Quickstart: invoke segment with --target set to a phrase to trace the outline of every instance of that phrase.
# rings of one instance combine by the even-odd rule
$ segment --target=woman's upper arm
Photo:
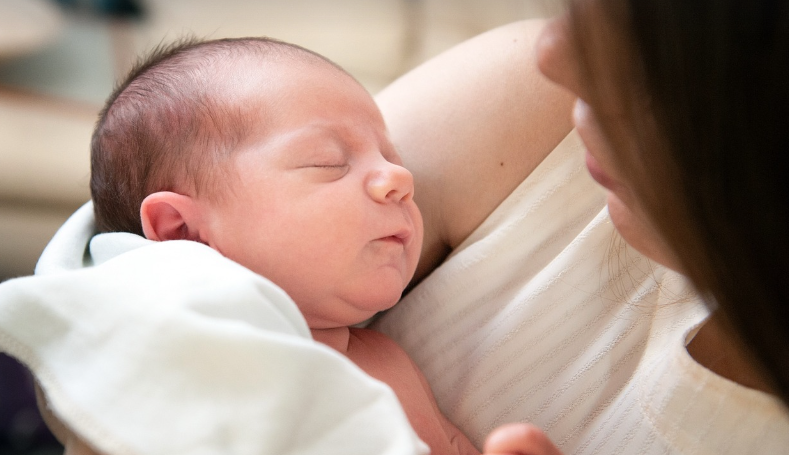
[[[430,272],[488,216],[571,130],[572,95],[542,77],[536,66],[535,43],[542,25],[541,21],[524,21],[497,28],[471,39],[428,61],[394,82],[376,97],[396,147],[415,178],[415,198],[425,218],[425,241],[422,258],[414,280],[418,281]]]

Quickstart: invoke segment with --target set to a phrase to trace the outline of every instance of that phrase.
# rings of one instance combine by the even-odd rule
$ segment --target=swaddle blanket
[[[27,364],[37,378],[55,415],[95,448],[109,454],[365,454],[427,454],[427,448],[413,432],[392,390],[368,376],[344,357],[313,341],[305,321],[291,299],[272,283],[201,244],[185,241],[155,243],[131,234],[120,233],[93,235],[91,204],[80,209],[59,231],[39,261],[36,276],[12,280],[0,285],[0,348]]]

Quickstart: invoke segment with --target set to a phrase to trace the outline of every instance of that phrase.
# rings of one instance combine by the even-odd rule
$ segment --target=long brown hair
[[[720,315],[769,376],[777,393],[789,404],[789,155],[789,2],[772,0],[591,0],[605,18],[605,24],[592,23],[590,1],[580,0],[572,4],[570,17],[584,67],[593,87],[611,83],[611,74],[628,109],[627,119],[617,126],[602,126],[615,137],[617,128],[628,128],[636,144],[614,141],[619,164],[627,171],[636,194],[652,221],[680,261],[684,272]],[[609,26],[618,39],[612,49],[619,54],[605,62],[617,67],[604,76],[594,58],[595,34]]]

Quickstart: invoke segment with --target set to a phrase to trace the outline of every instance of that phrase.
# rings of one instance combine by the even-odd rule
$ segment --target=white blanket
[[[385,385],[369,377],[344,357],[312,340],[306,323],[291,299],[275,285],[199,243],[182,241],[155,243],[131,234],[102,234],[93,238],[92,207],[89,203],[77,212],[56,235],[39,262],[36,276],[12,280],[0,285],[0,348],[24,362],[34,372],[55,414],[98,450],[111,454],[280,454],[415,454],[428,452],[411,428],[393,392]]]

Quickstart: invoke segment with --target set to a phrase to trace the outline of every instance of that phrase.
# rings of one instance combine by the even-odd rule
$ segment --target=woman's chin
[[[648,258],[675,271],[681,271],[673,253],[654,227],[644,217],[637,214],[614,193],[609,191],[607,200],[610,217],[616,229],[625,241],[636,250]]]

